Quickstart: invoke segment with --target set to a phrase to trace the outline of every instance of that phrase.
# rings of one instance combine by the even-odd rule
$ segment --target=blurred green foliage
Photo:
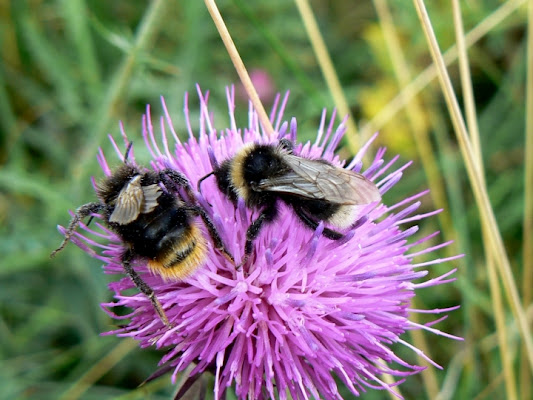
[[[177,131],[186,134],[182,94],[189,91],[191,120],[196,125],[198,114],[195,83],[211,91],[210,110],[221,128],[228,125],[224,88],[239,80],[202,1],[166,2],[83,0],[9,0],[0,3],[0,40],[2,51],[0,69],[0,331],[0,399],[58,399],[108,354],[113,354],[123,340],[98,334],[113,329],[114,323],[100,308],[99,303],[112,300],[105,284],[114,277],[103,276],[99,263],[71,245],[52,262],[47,256],[61,241],[55,225],[69,222],[68,210],[95,198],[89,178],[102,176],[95,157],[99,146],[113,159],[107,133],[119,137],[118,121],[122,120],[130,138],[140,143],[141,116],[149,102],[154,118],[160,114],[159,96],[164,96]],[[440,92],[434,82],[423,93],[423,106],[436,158],[445,181],[454,232],[444,232],[457,240],[451,252],[467,254],[463,260],[430,268],[434,277],[457,265],[459,282],[420,292],[418,307],[441,308],[462,304],[462,311],[455,312],[437,328],[468,338],[463,344],[436,335],[426,334],[434,360],[446,368],[437,374],[441,385],[450,372],[458,374],[455,398],[471,398],[488,386],[501,370],[495,345],[481,348],[479,342],[494,333],[490,295],[487,287],[479,220]],[[525,89],[525,11],[521,8],[477,43],[469,52],[490,196],[516,273],[520,273]],[[268,72],[277,92],[291,91],[286,117],[297,116],[301,140],[314,137],[322,108],[334,108],[295,5],[287,0],[254,1],[220,1],[221,12],[247,67]],[[353,113],[358,121],[369,120],[399,92],[371,1],[339,2],[315,1],[311,3]],[[133,346],[123,352],[79,398],[86,399],[169,399],[174,389],[167,376],[141,389],[134,389],[153,372],[162,353]],[[380,143],[389,147],[389,156],[400,152],[404,161],[415,159],[402,184],[385,199],[390,203],[427,186],[405,117],[402,111],[381,129]],[[389,2],[413,75],[431,62],[412,3]],[[449,1],[436,1],[428,5],[441,48],[446,49],[455,42]],[[471,29],[499,6],[500,1],[482,0],[463,4],[465,30]],[[422,398],[420,377],[411,377],[400,387],[406,398]],[[467,346],[471,352],[457,372],[446,369]],[[247,104],[241,99],[236,110],[239,124],[246,124]],[[437,218],[422,222],[422,234],[439,229]],[[492,388],[489,398],[504,398],[502,385]],[[460,85],[456,63],[449,70],[459,93]],[[150,160],[138,145],[136,158],[142,162]],[[385,398],[385,392],[367,393],[368,400]],[[433,208],[428,196],[422,205],[426,211]],[[413,354],[405,355],[415,363]]]

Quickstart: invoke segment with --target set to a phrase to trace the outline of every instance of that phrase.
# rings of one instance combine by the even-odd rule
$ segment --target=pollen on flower
[[[357,220],[340,240],[331,240],[323,235],[326,225],[321,222],[314,231],[303,224],[290,208],[280,202],[277,220],[264,227],[255,241],[253,256],[238,269],[208,242],[207,260],[193,275],[182,281],[166,280],[149,272],[148,259],[134,259],[133,267],[154,291],[172,326],[163,325],[146,295],[123,293],[135,287],[127,276],[109,285],[117,301],[102,306],[113,318],[121,319],[122,328],[106,333],[136,338],[142,347],[153,346],[169,349],[160,362],[177,373],[194,364],[191,378],[208,371],[215,376],[215,398],[220,398],[226,387],[233,386],[238,398],[287,398],[287,392],[294,399],[314,398],[341,399],[337,386],[337,378],[356,396],[370,389],[386,389],[400,397],[393,387],[381,380],[380,375],[385,373],[398,377],[397,386],[409,375],[419,373],[424,368],[407,362],[393,352],[390,344],[399,343],[424,357],[421,352],[400,338],[407,329],[422,329],[459,340],[432,327],[411,322],[408,317],[411,312],[440,313],[455,309],[421,311],[410,309],[415,290],[450,282],[449,274],[423,282],[427,272],[423,267],[456,259],[460,256],[416,264],[412,258],[430,253],[447,244],[428,246],[436,233],[423,238],[412,239],[419,229],[415,226],[403,230],[401,225],[429,217],[435,213],[417,213],[425,190],[395,204],[375,203],[359,207]],[[300,157],[324,159],[339,167],[354,170],[376,185],[381,195],[393,189],[410,163],[398,165],[398,156],[385,161],[385,148],[378,149],[369,166],[361,162],[375,136],[348,163],[333,154],[345,131],[344,123],[334,129],[334,115],[328,123],[324,111],[315,142],[297,143],[297,120],[282,121],[287,98],[276,97],[271,115],[275,137],[265,137],[254,110],[250,107],[248,127],[237,128],[234,116],[234,91],[227,89],[230,118],[228,126],[216,122],[208,110],[207,97],[200,90],[200,120],[198,132],[193,132],[185,96],[185,119],[189,139],[180,141],[163,100],[164,117],[160,120],[160,133],[155,133],[149,106],[143,119],[143,138],[152,157],[150,168],[157,171],[169,168],[181,172],[195,189],[202,177],[212,172],[214,162],[219,164],[231,157],[247,143],[275,143],[285,137],[296,143],[293,152]],[[195,191],[198,204],[206,210],[238,265],[243,255],[248,227],[257,214],[241,200],[234,203],[220,191],[214,179],[204,179],[201,192]],[[85,234],[78,233],[72,240],[85,251],[103,262],[106,273],[122,274],[121,256],[126,249],[114,232],[99,224],[90,228],[84,225]],[[132,310],[130,314],[118,317],[111,309],[121,305]],[[108,163],[101,152],[98,158],[105,175],[111,174]],[[205,226],[198,224],[203,234],[208,235]],[[113,142],[121,160],[120,146]]]

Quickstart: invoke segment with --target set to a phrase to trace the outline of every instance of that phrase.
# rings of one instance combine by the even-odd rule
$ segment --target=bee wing
[[[139,177],[134,177],[121,191],[116,200],[115,207],[108,221],[124,225],[125,225],[133,221],[138,217],[140,213],[147,213],[153,210],[158,205],[157,200],[161,193],[161,189],[156,185],[141,186],[140,179]]]
[[[158,201],[157,201],[159,197],[162,193],[161,188],[156,184],[151,184],[153,185],[141,186],[143,192],[144,200],[142,206],[141,213],[148,213],[154,210],[158,205]]]
[[[317,199],[345,205],[358,205],[367,204],[382,199],[375,184],[367,179],[362,175],[353,171],[334,166],[324,161],[307,159],[290,154],[284,154],[283,159],[292,170],[281,176],[267,179],[260,182],[258,186],[259,190],[278,192],[290,194],[312,199]]]

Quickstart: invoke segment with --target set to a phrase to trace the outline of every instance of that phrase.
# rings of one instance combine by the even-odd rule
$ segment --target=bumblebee
[[[51,253],[51,258],[64,248],[83,219],[94,214],[100,214],[107,226],[120,237],[126,248],[121,259],[125,271],[130,277],[139,290],[147,296],[164,324],[170,326],[168,319],[153,290],[143,280],[133,268],[131,264],[136,257],[147,259],[150,271],[161,276],[165,280],[181,280],[189,276],[205,261],[207,254],[207,246],[205,238],[193,218],[200,215],[216,248],[233,263],[233,258],[227,250],[214,225],[204,209],[197,205],[188,180],[180,173],[174,170],[166,169],[158,172],[145,170],[127,161],[127,156],[131,147],[130,143],[123,165],[117,168],[112,175],[104,179],[97,187],[97,194],[99,201],[80,206],[76,211],[66,230],[64,239],[60,246]],[[188,202],[179,193],[180,188],[187,194]]]
[[[199,190],[202,181],[212,175],[215,176],[219,190],[235,203],[241,197],[249,208],[261,210],[260,214],[251,224],[247,230],[243,265],[252,253],[254,241],[265,224],[274,221],[278,215],[278,203],[282,202],[289,206],[303,223],[314,231],[322,221],[340,229],[345,229],[355,224],[359,217],[358,206],[380,201],[381,197],[376,185],[357,172],[335,166],[326,160],[305,158],[293,154],[293,143],[286,139],[281,139],[277,145],[252,143],[244,147],[233,157],[226,160],[220,165],[215,162],[213,171],[199,180],[198,185]],[[324,228],[322,235],[332,240],[337,240],[343,237],[342,233],[329,228]]]

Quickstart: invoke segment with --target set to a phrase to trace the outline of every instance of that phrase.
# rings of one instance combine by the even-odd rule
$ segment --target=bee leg
[[[174,186],[174,189],[183,188],[186,192],[187,196],[194,204],[186,208],[195,214],[201,216],[215,245],[215,246],[231,263],[235,264],[233,257],[226,248],[214,224],[206,213],[204,209],[196,205],[196,198],[188,180],[184,175],[177,171],[170,169],[166,169],[160,172],[160,178],[163,183],[169,183]]]
[[[275,203],[263,210],[261,214],[252,223],[247,230],[246,235],[245,252],[242,260],[238,267],[239,268],[247,262],[253,251],[253,243],[257,238],[265,222],[270,222],[274,220],[277,215],[277,208]]]
[[[306,215],[300,207],[294,207],[295,212],[302,222],[313,230],[316,230],[319,224],[318,222],[312,219],[307,215]],[[332,240],[338,240],[344,237],[343,234],[328,228],[324,228],[322,235]]]
[[[332,230],[328,228],[324,228],[322,235],[332,240],[338,240],[344,237],[345,235],[341,233],[334,230]]]
[[[168,168],[163,170],[159,173],[160,179],[165,185],[170,183],[173,187],[174,191],[180,188],[183,188],[190,200],[194,201],[195,197],[191,187],[188,179],[181,173],[175,170],[174,170]]]
[[[233,257],[224,244],[214,224],[207,214],[204,209],[198,206],[189,206],[185,208],[190,210],[193,214],[201,217],[217,250],[221,252],[231,263],[235,265],[235,262]]]
[[[151,288],[138,274],[131,265],[131,261],[133,258],[133,253],[130,249],[127,250],[122,259],[122,264],[125,271],[129,276],[137,288],[144,294],[148,297],[162,322],[168,327],[172,327],[161,305],[154,292]]]
[[[49,257],[54,257],[57,253],[63,249],[70,240],[74,232],[81,221],[86,217],[94,213],[97,213],[102,210],[106,206],[104,204],[100,203],[93,202],[80,206],[76,211],[74,216],[71,220],[66,230],[64,239],[58,248],[51,253]]]

